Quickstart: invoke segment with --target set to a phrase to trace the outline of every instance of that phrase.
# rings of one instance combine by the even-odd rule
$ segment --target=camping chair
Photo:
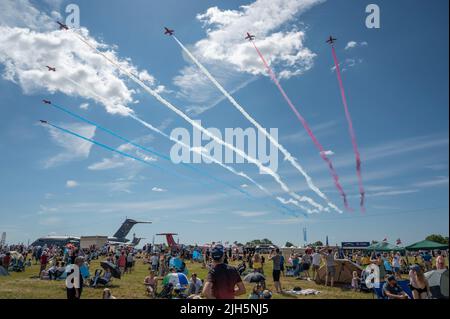
[[[104,272],[100,269],[96,269],[93,277],[90,282],[90,287],[95,288],[99,285],[106,286],[110,283],[111,279],[107,280],[106,280],[102,277],[103,273]]]
[[[401,281],[397,281],[397,283],[403,290],[408,296],[411,299],[413,299],[413,295],[411,290],[409,287],[409,280],[403,280]],[[384,280],[382,283],[381,281],[378,288],[374,288],[374,292],[377,297],[377,299],[387,299],[387,298],[383,293],[383,287],[385,283]]]

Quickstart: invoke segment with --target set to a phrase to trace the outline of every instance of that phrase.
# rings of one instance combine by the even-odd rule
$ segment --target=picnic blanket
[[[320,291],[313,289],[304,289],[300,290],[289,290],[285,292],[289,294],[300,295],[316,295],[320,294]]]

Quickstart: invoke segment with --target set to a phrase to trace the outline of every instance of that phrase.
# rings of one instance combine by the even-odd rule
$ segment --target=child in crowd
[[[355,292],[358,291],[359,291],[359,279],[360,281],[357,271],[353,271],[352,279],[351,284],[352,288]]]

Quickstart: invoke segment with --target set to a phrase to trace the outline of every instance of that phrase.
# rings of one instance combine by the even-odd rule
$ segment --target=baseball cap
[[[389,282],[397,279],[395,277],[394,275],[390,275],[387,277],[387,281]]]
[[[222,258],[224,254],[224,249],[223,245],[219,244],[217,244],[212,248],[211,252],[211,256],[214,260],[218,260]]]
[[[411,264],[410,269],[417,272],[417,271],[421,271],[419,270],[421,269],[419,265],[415,264],[413,265],[412,266]]]

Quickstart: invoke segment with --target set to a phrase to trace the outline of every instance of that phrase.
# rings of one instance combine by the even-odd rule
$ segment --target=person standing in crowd
[[[259,253],[255,253],[255,254],[252,259],[253,263],[252,261],[253,266],[253,270],[257,272],[262,273],[262,268],[261,257]]]
[[[81,299],[81,296],[83,288],[83,277],[81,273],[80,268],[84,262],[84,257],[75,257],[74,263],[71,267],[71,271],[68,275],[66,279],[66,285],[67,299],[71,300],[76,299]]]
[[[328,279],[330,279],[330,287],[334,287],[334,279],[336,271],[335,260],[335,253],[333,249],[328,247],[325,247],[325,248],[321,250],[321,254],[325,257],[326,267],[327,268],[325,280],[325,285],[326,287],[328,283]]]
[[[436,269],[439,270],[446,269],[445,263],[445,259],[440,250],[438,252],[437,250],[436,263]]]
[[[306,251],[304,255],[303,254],[302,263],[302,268],[303,272],[305,272],[306,277],[309,281],[310,278],[310,275],[309,270],[311,266],[312,260],[312,258],[310,254],[310,251]]]
[[[265,259],[264,255],[261,255],[261,272],[264,276],[264,271]]]
[[[40,267],[39,276],[41,275],[42,271],[44,271],[46,269],[48,262],[48,255],[46,251],[44,251],[41,256],[40,259]]]
[[[6,252],[6,253],[2,260],[2,266],[6,269],[4,270],[8,270],[11,260],[10,252]]]
[[[272,275],[274,283],[275,288],[277,293],[282,293],[282,289],[280,280],[281,268],[281,256],[279,248],[276,248],[275,251],[272,251],[269,257],[270,261],[271,259],[273,263],[273,271]]]
[[[399,252],[398,252],[393,256],[392,263],[392,267],[393,273],[396,277],[396,278],[400,279],[401,277],[400,268],[401,270],[401,256]]]
[[[432,268],[432,258],[433,258],[431,254],[427,251],[423,252],[425,253],[422,253],[421,257],[424,263],[425,269],[425,271],[430,271]]]
[[[415,299],[428,299],[431,295],[430,289],[428,281],[425,277],[423,271],[419,265],[412,265],[409,274],[409,278],[410,282],[409,286],[412,292],[414,300]]]
[[[129,252],[126,258],[127,259],[126,262],[126,268],[128,273],[131,274],[134,263],[134,257],[132,253],[133,252]]]
[[[300,259],[298,254],[293,253],[290,258],[291,260],[292,266],[294,271],[293,273],[294,277],[298,277],[299,276],[301,272],[301,268]]]
[[[211,249],[212,266],[208,273],[208,275],[203,290],[203,294],[209,299],[234,299],[235,297],[246,293],[246,290],[241,278],[236,268],[223,263],[225,251],[223,245],[217,244]]]
[[[285,258],[281,253],[280,255],[280,273],[284,278],[285,274]]]
[[[152,254],[150,261],[152,271],[157,272],[158,270],[159,258],[156,253]]]
[[[118,259],[118,266],[122,274],[126,273],[125,272],[126,266],[126,258],[125,253],[126,252],[122,251]]]
[[[320,267],[321,261],[321,255],[318,250],[315,250],[313,254],[312,255],[312,273],[313,279],[315,282],[317,274],[317,273]]]
[[[382,259],[381,254],[377,253],[379,254],[376,254],[374,259],[371,259],[371,263],[375,264],[379,269],[379,280],[380,282],[383,281],[386,275],[386,270],[384,261]]]

